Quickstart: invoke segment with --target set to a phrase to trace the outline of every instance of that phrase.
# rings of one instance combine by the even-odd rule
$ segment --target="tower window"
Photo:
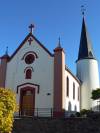
[[[67,76],[66,83],[66,95],[68,98],[69,94],[69,78]]]
[[[32,70],[31,69],[27,69],[26,72],[26,77],[24,78],[28,79],[31,79],[32,75]]]
[[[73,99],[75,99],[75,83],[73,81]]]

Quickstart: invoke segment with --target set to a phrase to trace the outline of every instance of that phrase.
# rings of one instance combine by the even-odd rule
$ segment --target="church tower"
[[[77,66],[77,76],[80,80],[82,82],[81,89],[81,109],[91,109],[91,108],[95,110],[96,108],[97,103],[91,99],[91,94],[92,90],[93,90],[99,87],[99,76],[98,67],[98,63],[94,55],[91,42],[90,41],[87,31],[87,30],[84,17],[83,16],[82,28],[80,41],[80,45],[79,49],[78,58],[76,62]]]
[[[65,101],[64,97],[65,81],[65,54],[63,49],[60,44],[60,38],[59,41],[58,45],[54,50],[54,106],[53,104],[54,108],[53,106],[54,110],[54,117],[56,117],[63,116],[64,114],[64,99]]]
[[[1,87],[5,88],[5,83],[6,77],[7,63],[9,61],[8,48],[8,46],[6,52],[1,58],[0,56],[0,87]]]

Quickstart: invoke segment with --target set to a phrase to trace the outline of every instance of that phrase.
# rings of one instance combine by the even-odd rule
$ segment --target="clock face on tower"
[[[35,58],[33,54],[28,54],[25,58],[25,63],[28,64],[32,64],[34,62]]]

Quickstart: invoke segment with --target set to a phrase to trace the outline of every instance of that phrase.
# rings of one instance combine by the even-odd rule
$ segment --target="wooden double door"
[[[22,88],[21,91],[21,101],[20,105],[22,105],[20,107],[21,111],[21,115],[26,116],[24,115],[30,116],[34,116],[35,101],[35,89],[30,87],[24,87],[26,88]]]

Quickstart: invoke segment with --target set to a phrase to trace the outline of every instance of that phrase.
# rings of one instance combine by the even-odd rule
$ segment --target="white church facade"
[[[52,111],[53,116],[57,117],[60,116],[65,115],[66,112],[78,112],[82,109],[87,109],[96,108],[96,104],[95,102],[91,100],[91,94],[92,90],[98,88],[99,86],[99,80],[98,63],[94,56],[91,43],[90,42],[87,33],[85,22],[83,17],[83,20],[81,36],[79,52],[77,61],[76,62],[77,67],[76,70],[77,72],[76,77],[69,69],[67,65],[66,67],[65,60],[65,53],[59,42],[57,47],[54,49],[54,53],[53,54],[39,41],[35,37],[32,32],[32,28],[33,26],[31,24],[31,31],[12,55],[10,57],[7,53],[0,58],[1,62],[0,67],[0,87],[9,88],[13,89],[15,91],[17,100],[17,104],[19,105],[19,111],[20,115],[34,115],[35,117],[37,111],[35,110],[42,110],[51,109]],[[38,116],[42,116],[41,112],[38,111]],[[49,116],[49,114],[44,114],[44,116]]]

